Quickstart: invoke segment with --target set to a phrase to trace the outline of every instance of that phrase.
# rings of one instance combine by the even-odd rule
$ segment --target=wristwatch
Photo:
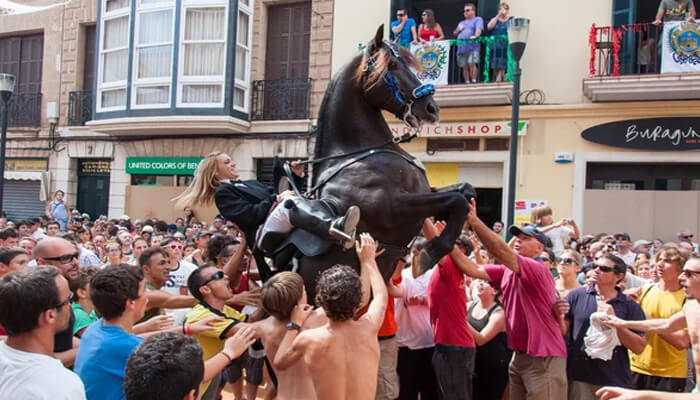
[[[289,322],[286,326],[287,330],[295,330],[299,331],[301,330],[301,326],[293,322]]]

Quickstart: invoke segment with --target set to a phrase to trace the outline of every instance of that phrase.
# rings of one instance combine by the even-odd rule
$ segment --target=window
[[[100,55],[98,75],[97,111],[103,111],[124,110],[126,105],[126,87],[128,67],[130,20],[130,0],[104,0],[103,7],[104,12],[102,16],[100,34]]]
[[[43,56],[43,34],[0,38],[0,73],[8,73],[15,76],[15,94],[33,94],[41,92],[41,88]]]
[[[235,80],[233,96],[233,108],[243,112],[247,112],[249,107],[250,75],[250,65],[252,42],[252,4],[248,4],[253,0],[239,0],[238,5],[237,38],[236,42],[235,63]]]
[[[131,174],[131,185],[138,186],[173,186],[173,175],[147,175]]]
[[[227,19],[227,1],[208,1],[208,2],[189,0],[184,3],[180,32],[181,44],[179,60],[178,95],[178,107],[219,107],[223,106],[226,55]]]
[[[667,191],[693,191],[700,190],[697,177],[700,176],[700,164],[643,164],[621,163],[587,163],[586,189],[609,190],[644,190]]]
[[[174,3],[170,0],[139,0],[136,16],[132,81],[131,108],[147,108],[168,107],[170,103],[170,86],[172,66],[172,49],[174,33],[173,17],[174,13]]]

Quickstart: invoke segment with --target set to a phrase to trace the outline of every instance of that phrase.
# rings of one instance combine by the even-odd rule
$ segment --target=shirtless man
[[[680,278],[680,282],[689,300],[684,306],[682,310],[667,319],[654,319],[639,321],[627,321],[611,316],[605,324],[611,327],[621,327],[630,329],[655,333],[670,333],[683,329],[688,328],[696,374],[696,383],[700,376],[700,305],[698,301],[700,297],[700,257],[690,257],[684,266]],[[596,394],[604,400],[610,399],[631,400],[665,400],[700,399],[700,393],[692,393],[686,394],[651,391],[638,391],[612,387],[603,387]]]
[[[361,297],[361,285],[360,278],[354,270],[346,266],[337,266],[324,271],[320,277],[318,284],[317,302],[322,306],[330,322],[320,327],[299,332],[300,328],[312,312],[311,305],[298,304],[292,311],[291,318],[292,325],[285,335],[275,357],[274,366],[280,370],[286,370],[298,362],[308,368],[318,398],[342,400],[348,399],[371,400],[375,397],[380,352],[377,335],[384,317],[388,298],[386,286],[375,262],[376,243],[368,233],[360,235],[360,240],[356,245],[356,249],[363,273],[367,273],[373,294],[367,313],[354,322],[353,317],[360,305]]]

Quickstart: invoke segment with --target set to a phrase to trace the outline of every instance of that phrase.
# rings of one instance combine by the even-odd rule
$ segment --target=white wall
[[[332,58],[332,69],[331,74],[333,74],[357,52],[359,42],[365,45],[374,35],[379,25],[385,24],[385,37],[388,37],[390,4],[390,0],[335,0],[334,5],[334,16]]]

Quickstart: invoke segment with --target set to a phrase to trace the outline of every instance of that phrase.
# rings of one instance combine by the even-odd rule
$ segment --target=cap
[[[80,213],[77,209],[73,209],[75,210],[72,210],[72,215],[80,215]]]
[[[195,238],[199,238],[203,236],[207,235],[211,236],[212,234],[212,233],[206,230],[200,230],[195,236]]]
[[[120,220],[124,220],[129,221],[130,219],[131,218],[127,215],[125,214],[121,216],[120,219]]]
[[[84,220],[85,218],[90,219],[90,215],[88,213],[84,213],[81,216]]]
[[[144,225],[146,226],[143,226],[141,231],[144,232],[152,233],[153,231],[153,227],[149,225]]]
[[[174,224],[169,224],[168,227],[169,230],[177,230],[177,226]]]
[[[509,232],[513,235],[516,236],[522,233],[535,238],[545,246],[546,246],[547,242],[547,238],[545,234],[540,231],[535,225],[531,224],[526,224],[525,226],[521,227],[513,225],[509,228]]]
[[[625,238],[625,240],[630,241],[631,241],[631,238],[629,234],[625,232],[619,232],[612,235],[617,241],[617,238],[621,236]]]
[[[633,247],[643,246],[644,245],[649,245],[653,242],[646,240],[641,239],[643,240],[638,240],[634,242]]]

